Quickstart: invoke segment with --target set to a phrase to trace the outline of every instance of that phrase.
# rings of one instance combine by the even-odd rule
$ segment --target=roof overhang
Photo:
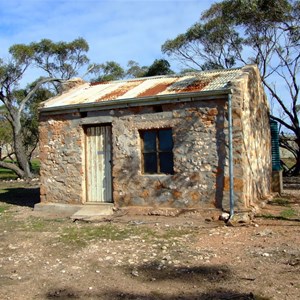
[[[230,89],[223,89],[221,90],[206,91],[172,94],[164,95],[160,95],[142,98],[132,98],[126,99],[110,100],[98,102],[88,103],[84,103],[69,105],[48,107],[44,107],[40,108],[40,113],[44,115],[47,114],[57,114],[77,112],[85,112],[98,110],[107,110],[123,108],[131,107],[155,105],[168,104],[172,104],[180,102],[203,101],[209,101],[219,99],[227,99],[228,95],[232,93]]]

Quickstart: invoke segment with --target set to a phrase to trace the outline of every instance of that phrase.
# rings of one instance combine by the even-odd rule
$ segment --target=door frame
[[[83,138],[84,143],[83,148],[84,159],[83,160],[84,164],[83,168],[84,172],[83,178],[84,182],[83,186],[84,188],[84,199],[83,203],[86,204],[97,204],[95,205],[111,204],[114,202],[113,199],[113,184],[112,169],[113,165],[112,161],[113,157],[113,153],[112,148],[113,150],[112,141],[112,125],[113,124],[105,122],[107,123],[100,123],[84,124],[82,125],[84,134],[84,140]],[[107,165],[110,169],[110,201],[89,201],[89,197],[88,178],[88,170],[87,172],[88,165],[87,161],[88,157],[87,148],[87,129],[92,127],[108,127],[110,138],[110,163]]]

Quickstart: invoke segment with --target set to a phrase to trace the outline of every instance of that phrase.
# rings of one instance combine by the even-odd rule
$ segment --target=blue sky
[[[129,60],[134,60],[143,65],[150,65],[156,58],[165,58],[161,52],[161,46],[167,39],[172,38],[183,32],[199,19],[200,13],[216,1],[207,0],[97,0],[0,0],[0,57],[5,59],[8,55],[8,48],[12,45],[18,43],[28,43],[46,38],[56,41],[71,41],[78,37],[82,37],[86,39],[90,47],[88,55],[92,62],[100,63],[110,60],[118,61],[124,68]],[[179,70],[177,62],[170,60],[173,69]]]

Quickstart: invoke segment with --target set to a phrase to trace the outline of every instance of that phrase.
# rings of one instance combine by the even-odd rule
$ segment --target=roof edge
[[[145,105],[166,104],[172,101],[173,104],[175,99],[177,103],[178,102],[189,101],[194,101],[199,99],[204,100],[212,100],[212,97],[218,96],[221,97],[226,97],[227,95],[232,93],[231,89],[221,89],[223,90],[206,91],[202,91],[190,93],[171,94],[165,95],[158,95],[149,97],[121,99],[117,101],[113,100],[98,102],[85,103],[52,107],[42,107],[39,111],[44,114],[58,112],[62,112],[74,110],[83,110],[98,109],[96,110],[112,109],[128,107],[132,106]]]

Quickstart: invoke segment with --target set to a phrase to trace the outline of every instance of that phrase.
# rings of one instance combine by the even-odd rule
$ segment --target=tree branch
[[[4,168],[9,169],[15,172],[19,177],[23,177],[24,176],[24,172],[16,165],[15,164],[2,161],[0,161],[0,167]]]
[[[278,122],[287,128],[294,132],[295,132],[295,128],[290,125],[281,119],[272,115],[271,114],[270,118]]]
[[[21,102],[19,108],[18,107],[18,111],[20,114],[23,110],[26,104],[36,92],[43,84],[51,82],[62,82],[65,80],[54,78],[47,78],[40,80],[34,87]]]

